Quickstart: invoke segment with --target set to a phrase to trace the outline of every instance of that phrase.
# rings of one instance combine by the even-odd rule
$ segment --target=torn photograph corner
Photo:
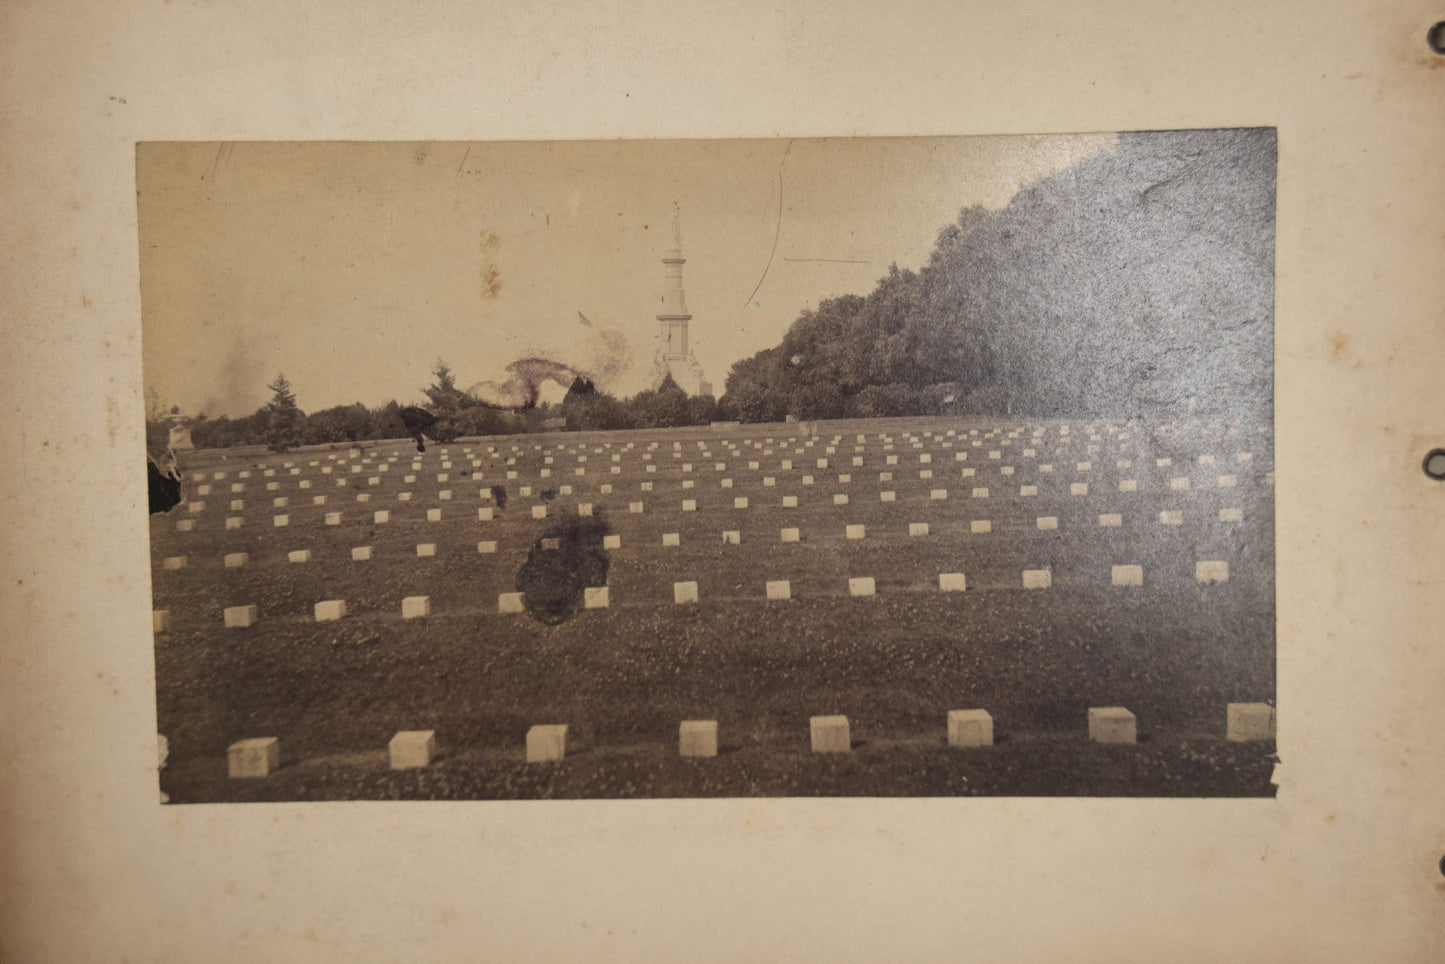
[[[1274,315],[1276,132],[1258,128],[1035,136],[479,143],[153,142],[136,147],[160,791],[170,804],[294,800],[987,796],[1272,797],[1275,758]]]

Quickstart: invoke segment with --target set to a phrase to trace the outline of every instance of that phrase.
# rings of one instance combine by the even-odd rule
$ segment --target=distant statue
[[[680,208],[679,203],[675,201],[672,221],[673,247],[677,250],[681,251],[682,245],[680,226]]]

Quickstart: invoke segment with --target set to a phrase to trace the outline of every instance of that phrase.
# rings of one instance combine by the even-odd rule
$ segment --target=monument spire
[[[659,326],[659,339],[655,380],[659,385],[667,374],[671,374],[675,382],[691,394],[711,394],[711,386],[706,380],[689,344],[689,328],[692,315],[687,308],[681,268],[687,262],[682,253],[679,204],[675,201],[672,219],[672,247],[662,259],[664,266],[664,281],[661,296],[661,310],[656,316]]]

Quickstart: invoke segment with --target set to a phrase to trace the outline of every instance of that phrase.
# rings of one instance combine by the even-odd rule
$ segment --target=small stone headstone
[[[316,603],[314,607],[314,618],[316,622],[332,621],[342,619],[346,613],[346,604],[344,600],[327,600]]]
[[[981,708],[971,710],[950,710],[947,715],[948,742],[950,746],[966,748],[992,746],[994,742],[993,721],[991,714]]]
[[[279,767],[280,763],[279,739],[273,737],[244,739],[231,744],[228,750],[228,777],[235,779],[267,777]]]
[[[1036,570],[1025,570],[1022,574],[1023,589],[1046,589],[1051,588],[1051,570],[1043,569]]]
[[[698,602],[698,585],[696,581],[674,582],[674,604],[689,604]]]
[[[816,716],[810,718],[810,741],[812,752],[819,753],[851,753],[851,741],[849,721],[846,716],[840,715]]]
[[[848,583],[850,596],[859,597],[872,596],[876,595],[876,586],[874,577],[850,577]]]
[[[410,596],[404,598],[402,602],[402,619],[408,619],[428,617],[431,613],[431,605],[429,596]]]
[[[373,550],[371,546],[362,546],[360,547],[354,547],[351,551],[351,557],[353,561],[370,561],[373,556]]]
[[[790,582],[786,580],[771,580],[766,582],[765,589],[766,598],[769,600],[789,600],[791,597]]]
[[[428,766],[436,752],[435,730],[425,731],[402,731],[395,734],[388,744],[390,768],[394,770],[424,767]]]
[[[1229,567],[1227,561],[1213,560],[1209,561],[1199,561],[1196,565],[1196,580],[1201,583],[1209,584],[1227,582],[1229,578]]]
[[[964,573],[960,572],[955,572],[951,573],[939,573],[939,589],[946,592],[955,591],[966,591],[966,578]]]
[[[1141,565],[1114,565],[1111,570],[1111,584],[1115,586],[1143,586],[1143,570]]]
[[[1236,742],[1251,741],[1266,741],[1275,739],[1275,708],[1267,703],[1228,703],[1227,708],[1227,740]]]
[[[538,725],[530,727],[526,735],[526,761],[529,763],[562,761],[565,757],[568,726],[564,725]]]
[[[1137,739],[1137,726],[1134,714],[1122,707],[1089,708],[1087,716],[1089,737],[1093,742],[1108,743],[1135,743]]]
[[[254,604],[224,608],[223,613],[223,625],[227,628],[247,628],[253,625],[258,619],[258,607]]]
[[[589,609],[610,608],[610,598],[609,587],[603,586],[601,587],[585,587],[584,592],[584,608]]]
[[[718,747],[716,721],[691,720],[682,722],[679,727],[679,755],[685,757],[716,757]]]

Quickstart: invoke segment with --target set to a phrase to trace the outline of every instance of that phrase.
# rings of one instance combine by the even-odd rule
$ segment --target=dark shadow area
[[[147,458],[149,512],[151,514],[167,512],[180,503],[182,495],[179,476],[162,472],[153,460]]]

